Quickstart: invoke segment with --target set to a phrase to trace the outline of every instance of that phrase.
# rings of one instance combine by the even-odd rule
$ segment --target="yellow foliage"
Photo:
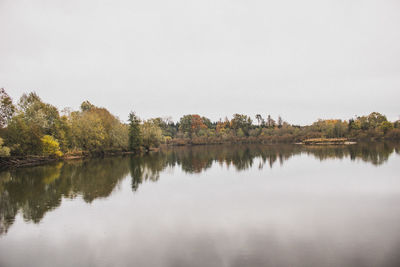
[[[5,146],[3,146],[3,142],[4,143],[2,138],[0,138],[0,157],[6,157],[10,156],[10,148],[9,148]]]
[[[60,149],[58,141],[51,136],[47,135],[45,135],[41,138],[42,146],[42,152],[44,156],[56,156],[60,157],[64,154],[60,151]]]
[[[173,137],[167,136],[165,136],[164,141],[167,145],[168,144],[171,142],[172,138]]]

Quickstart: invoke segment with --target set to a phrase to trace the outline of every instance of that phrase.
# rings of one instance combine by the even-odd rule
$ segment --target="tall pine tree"
[[[137,151],[136,152],[140,150],[141,142],[140,122],[139,118],[134,112],[130,112],[129,115],[129,150],[133,151]]]

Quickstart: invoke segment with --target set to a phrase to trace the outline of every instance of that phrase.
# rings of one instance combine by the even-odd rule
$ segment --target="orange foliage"
[[[208,127],[204,124],[203,120],[199,115],[195,114],[196,115],[192,115],[191,122],[191,128],[193,132],[196,132],[200,130],[201,129],[207,129]]]

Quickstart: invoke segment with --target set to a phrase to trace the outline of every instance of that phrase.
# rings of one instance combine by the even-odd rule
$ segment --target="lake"
[[[177,147],[143,156],[130,156],[80,160],[35,167],[0,172],[0,266],[69,266],[293,266],[400,266],[400,144],[374,143],[342,146],[259,145]]]

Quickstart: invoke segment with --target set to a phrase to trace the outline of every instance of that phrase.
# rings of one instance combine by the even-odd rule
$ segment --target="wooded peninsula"
[[[16,104],[4,89],[0,89],[0,157],[5,158],[13,156],[25,157],[34,156],[59,158],[95,154],[102,154],[124,152],[138,153],[156,148],[162,144],[169,145],[194,145],[232,143],[261,143],[265,144],[280,143],[292,143],[301,142],[308,139],[336,138],[357,141],[400,140],[400,120],[393,122],[388,121],[386,116],[376,112],[363,116],[357,116],[348,120],[333,119],[327,120],[319,120],[307,126],[301,126],[290,124],[279,117],[275,120],[269,115],[264,116],[260,114],[255,115],[255,120],[245,114],[234,114],[231,119],[227,118],[214,122],[207,118],[196,114],[184,115],[177,123],[168,118],[157,118],[142,120],[132,111],[128,116],[128,123],[124,123],[105,108],[95,106],[88,101],[84,101],[77,112],[67,108],[60,112],[55,106],[44,102],[35,92],[23,95]]]

